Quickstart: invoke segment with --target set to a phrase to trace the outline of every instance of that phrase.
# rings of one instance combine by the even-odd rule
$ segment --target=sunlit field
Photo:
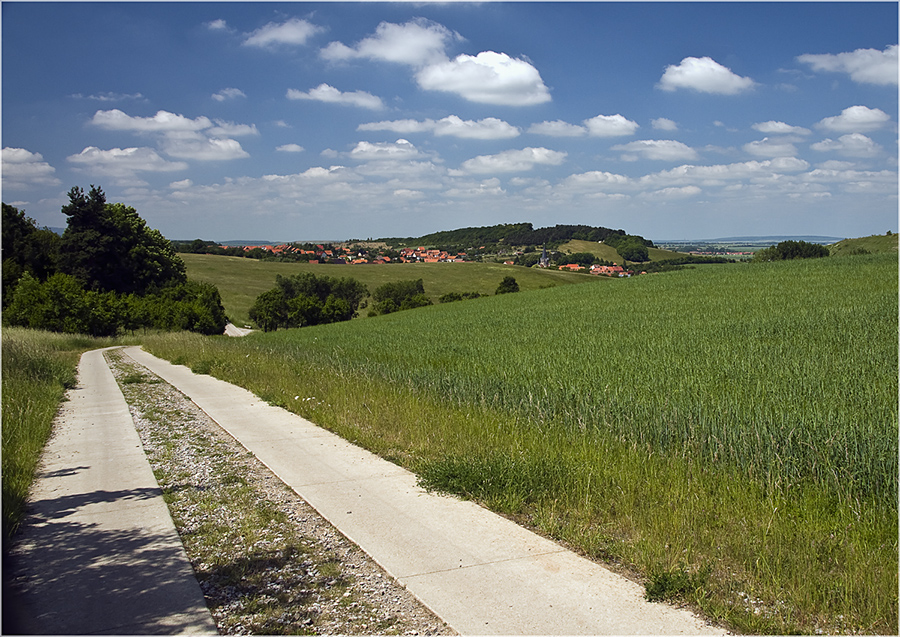
[[[649,596],[688,602],[739,631],[778,633],[801,631],[897,633],[897,259],[888,254],[763,264],[721,265],[597,284],[568,286],[412,310],[364,321],[253,335],[244,339],[165,336],[147,338],[150,351],[242,385],[418,472],[425,486],[469,497],[646,579]]]

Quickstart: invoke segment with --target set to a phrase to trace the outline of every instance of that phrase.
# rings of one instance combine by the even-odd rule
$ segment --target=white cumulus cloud
[[[747,77],[741,77],[709,57],[686,57],[677,65],[671,65],[667,67],[658,85],[662,90],[673,91],[680,89],[690,89],[700,92],[727,95],[734,95],[753,88],[755,82]]]
[[[173,157],[184,159],[191,159],[203,161],[222,161],[245,158],[250,156],[236,140],[225,138],[208,138],[201,135],[193,135],[189,136],[169,136],[163,141],[162,148],[165,153]]]
[[[135,180],[135,174],[142,172],[169,172],[187,169],[188,165],[184,162],[175,162],[169,161],[160,156],[154,149],[143,147],[101,149],[93,146],[89,146],[83,149],[80,153],[69,156],[67,160],[81,171],[93,175],[100,175],[118,180],[121,185],[138,185],[143,183]]]
[[[876,143],[870,138],[860,133],[852,133],[841,136],[836,141],[829,138],[817,143],[811,145],[811,149],[821,152],[835,152],[842,155],[850,157],[873,157],[881,154],[882,147]]]
[[[239,89],[235,88],[225,88],[212,95],[212,99],[221,102],[232,99],[238,99],[236,98],[246,97],[245,93]]]
[[[753,129],[766,134],[782,134],[805,135],[810,134],[810,130],[802,127],[790,125],[780,121],[771,121],[752,124]]]
[[[380,110],[384,108],[384,104],[380,98],[364,91],[344,92],[325,83],[305,93],[296,89],[288,89],[287,98],[291,100],[309,100],[354,106],[374,110]]]
[[[455,93],[469,101],[495,105],[525,106],[546,103],[552,99],[537,69],[525,60],[512,58],[504,53],[485,51],[474,56],[463,54],[454,59],[432,64],[421,69],[415,76],[419,85],[422,89]]]
[[[577,137],[586,135],[588,131],[586,127],[573,124],[560,120],[546,121],[534,124],[528,129],[528,133],[559,137]]]
[[[749,154],[760,157],[792,157],[797,155],[797,148],[791,143],[779,140],[771,140],[767,137],[761,140],[748,143],[743,146],[743,150]]]
[[[350,152],[350,156],[354,159],[362,161],[385,160],[408,160],[419,156],[419,151],[412,143],[404,139],[399,139],[394,143],[374,143],[363,141],[359,142],[355,148]]]
[[[629,160],[636,160],[640,158],[653,160],[674,161],[684,161],[697,159],[698,155],[696,151],[683,143],[675,140],[640,140],[624,144],[613,146],[612,150],[621,151],[625,154],[622,159]]]
[[[198,131],[212,127],[212,121],[204,115],[193,120],[182,115],[161,110],[151,117],[132,117],[117,108],[107,111],[98,110],[94,115],[91,121],[94,125],[109,130],[140,132],[161,132]]]
[[[872,109],[865,106],[858,105],[844,109],[840,115],[825,118],[816,125],[821,128],[836,132],[868,132],[876,130],[882,127],[890,120],[890,116],[883,111],[877,108]]]
[[[627,119],[620,114],[610,116],[604,115],[599,115],[595,117],[584,121],[584,124],[591,136],[600,137],[606,137],[625,136],[634,134],[639,127],[637,123]]]
[[[859,83],[867,83],[881,85],[898,85],[898,45],[890,45],[883,52],[876,49],[858,49],[854,51],[835,54],[805,54],[797,57],[798,62],[809,64],[814,71],[841,72],[849,74],[851,79]]]
[[[520,172],[530,170],[537,165],[560,165],[565,159],[567,153],[548,149],[528,147],[520,150],[509,150],[493,155],[481,155],[463,162],[461,169],[467,173],[497,173]]]
[[[43,160],[43,156],[39,153],[34,153],[22,148],[5,147],[2,151],[2,184],[4,188],[22,188],[30,186],[55,186],[61,183],[59,179],[55,177],[55,168]]]
[[[677,123],[670,119],[666,118],[656,118],[651,121],[651,124],[654,129],[661,130],[670,131],[674,131],[678,130]]]
[[[519,129],[500,119],[491,117],[480,120],[464,120],[453,114],[439,120],[426,119],[421,121],[412,119],[366,123],[358,126],[357,131],[389,131],[402,134],[430,132],[437,136],[449,136],[466,139],[478,139],[482,140],[507,139],[517,137],[520,133]]]
[[[415,67],[420,67],[430,63],[444,60],[447,45],[453,41],[463,39],[458,34],[437,23],[419,17],[404,24],[384,22],[379,24],[374,35],[360,41],[352,47],[338,42],[332,42],[319,53],[326,60],[336,61],[362,58],[406,64]]]
[[[300,18],[293,18],[281,23],[271,22],[249,34],[244,41],[243,45],[265,48],[280,45],[304,45],[314,35],[325,29]]]
[[[502,120],[491,117],[476,121],[472,120],[463,120],[457,116],[452,115],[435,122],[434,131],[435,136],[450,136],[471,139],[507,139],[517,137],[520,133],[519,129]]]
[[[276,151],[284,152],[297,153],[303,152],[305,149],[301,146],[294,143],[289,143],[291,144],[286,144],[276,147]]]

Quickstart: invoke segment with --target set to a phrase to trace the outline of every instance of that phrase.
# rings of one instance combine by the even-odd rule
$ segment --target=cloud
[[[681,142],[670,140],[642,140],[614,146],[610,149],[624,152],[623,160],[632,161],[641,158],[652,160],[677,161],[693,160],[698,158],[697,152]]]
[[[244,41],[242,45],[264,48],[269,48],[281,45],[305,45],[310,38],[324,29],[305,20],[297,18],[293,18],[281,23],[271,22],[249,34]]]
[[[651,124],[654,129],[661,130],[670,131],[674,131],[678,130],[678,126],[674,121],[667,118],[656,118],[651,121]]]
[[[554,121],[546,121],[532,125],[528,130],[529,133],[558,137],[577,137],[587,135],[588,129],[582,126],[571,124],[561,120]]]
[[[506,191],[501,187],[499,179],[494,177],[477,182],[458,182],[443,191],[443,196],[450,198],[473,199],[488,197],[495,198],[506,194]]]
[[[212,121],[203,116],[197,118],[193,120],[180,115],[161,110],[151,117],[132,117],[117,108],[109,111],[97,111],[92,118],[91,123],[107,130],[139,132],[166,132],[199,131],[213,126]]]
[[[691,185],[682,187],[669,187],[658,190],[641,193],[640,198],[660,201],[671,200],[678,200],[696,196],[703,192],[699,187]]]
[[[140,134],[156,134],[161,137],[160,148],[168,155],[182,159],[213,160],[228,160],[249,157],[238,142],[225,136],[259,135],[255,125],[237,124],[220,120],[212,121],[204,116],[192,119],[176,114],[161,110],[151,117],[132,117],[117,109],[107,111],[97,111],[90,123],[108,130],[133,132]]]
[[[766,134],[783,134],[806,135],[810,134],[810,130],[802,127],[789,125],[783,122],[770,120],[766,122],[758,123],[752,125],[753,129]]]
[[[472,102],[496,105],[523,106],[541,104],[551,101],[551,97],[536,68],[522,59],[514,59],[504,53],[485,51],[474,56],[463,54],[453,59],[429,65],[420,70],[415,77],[422,89],[454,93]]]
[[[890,116],[881,110],[858,105],[844,109],[839,116],[825,118],[818,123],[817,127],[836,132],[867,132],[879,129],[890,120]]]
[[[345,61],[360,58],[404,64],[415,69],[415,79],[421,89],[454,93],[469,101],[497,105],[534,105],[550,101],[551,97],[537,70],[526,60],[491,51],[484,51],[474,56],[462,54],[451,60],[445,51],[452,42],[464,40],[461,35],[439,24],[420,17],[403,24],[383,22],[377,26],[375,34],[351,46],[334,41],[320,51],[320,57],[330,61]]]
[[[230,31],[232,30],[224,19],[216,19],[211,21],[204,24],[208,30],[215,31]]]
[[[372,143],[364,141],[359,142],[355,148],[350,152],[350,157],[356,160],[362,161],[385,160],[408,160],[418,157],[420,154],[417,148],[410,142],[404,139],[399,139],[394,143]]]
[[[297,153],[304,152],[305,149],[301,146],[294,143],[277,146],[276,151],[293,153]]]
[[[491,117],[476,121],[472,120],[463,120],[457,116],[452,115],[435,122],[434,131],[435,136],[451,136],[460,138],[485,140],[492,139],[508,139],[516,137],[520,134],[519,129],[502,120]]]
[[[334,41],[320,51],[320,56],[326,60],[339,61],[362,58],[406,64],[415,67],[419,67],[446,59],[445,49],[449,43],[463,38],[458,34],[437,23],[421,18],[416,18],[404,24],[396,24],[385,22],[379,24],[374,35],[362,40],[352,47]]]
[[[83,171],[91,174],[102,175],[116,179],[123,184],[133,185],[134,174],[141,172],[173,172],[187,169],[188,165],[184,162],[174,162],[164,159],[153,149],[145,147],[119,148],[112,148],[108,150],[103,150],[93,146],[85,147],[80,153],[68,156],[66,160]]]
[[[794,157],[781,157],[760,161],[754,160],[729,164],[700,166],[687,164],[642,177],[640,183],[653,187],[664,185],[679,185],[720,186],[731,182],[750,181],[770,178],[774,175],[802,172],[809,168],[808,162]]]
[[[242,97],[246,97],[245,93],[239,89],[235,88],[225,88],[218,92],[213,94],[212,98],[217,101],[222,102],[232,99],[236,99]]]
[[[32,186],[56,186],[61,183],[59,179],[55,177],[55,168],[45,161],[40,153],[34,153],[22,148],[5,147],[2,151],[2,188],[24,188]]]
[[[204,131],[204,133],[212,137],[233,136],[255,136],[260,134],[255,125],[238,124],[221,120],[215,120],[215,126]]]
[[[798,56],[797,60],[802,63],[809,64],[814,71],[837,72],[848,73],[854,82],[882,85],[898,85],[898,45],[890,45],[883,52],[876,49],[858,49],[854,51],[836,54],[806,54]]]
[[[403,120],[375,122],[359,125],[357,131],[389,131],[401,134],[431,132],[436,136],[449,136],[467,139],[491,140],[498,139],[508,139],[516,137],[520,134],[520,130],[504,121],[496,118],[487,118],[480,120],[463,120],[457,116],[452,115],[436,121],[429,119],[421,121],[409,119]]]
[[[180,190],[187,189],[193,186],[194,182],[190,179],[183,179],[185,180],[174,181],[169,184],[169,188],[176,190]]]
[[[798,151],[796,147],[791,143],[778,140],[772,141],[767,137],[762,140],[751,142],[743,146],[743,150],[749,154],[760,157],[795,157]]]
[[[344,92],[324,83],[306,93],[295,89],[288,89],[287,98],[291,100],[309,100],[360,107],[372,110],[380,110],[384,108],[384,104],[380,98],[364,91]]]
[[[866,136],[860,133],[853,133],[841,136],[838,140],[827,139],[809,146],[814,150],[821,152],[836,152],[842,155],[852,157],[872,157],[881,154],[882,147]]]
[[[623,115],[618,114],[610,116],[599,115],[583,122],[591,136],[600,137],[606,137],[625,136],[634,134],[639,127],[638,123],[626,119]]]
[[[567,153],[548,149],[528,147],[520,150],[508,150],[495,155],[483,155],[464,161],[460,169],[466,173],[498,173],[520,172],[533,169],[537,165],[560,165],[565,160]]]
[[[71,96],[76,99],[85,99],[103,102],[111,102],[131,100],[144,100],[145,98],[142,93],[124,94],[112,92],[101,92],[103,93],[88,95],[86,96],[79,93]]]
[[[183,159],[191,159],[203,161],[222,161],[245,158],[250,156],[236,140],[224,138],[207,138],[201,135],[185,135],[183,136],[169,136],[163,141],[162,148],[166,154]]]
[[[753,88],[755,84],[753,80],[747,77],[741,77],[708,57],[699,58],[693,57],[685,57],[679,65],[671,65],[667,67],[657,86],[663,90],[672,91],[679,89],[690,89],[700,92],[727,95],[734,95]]]

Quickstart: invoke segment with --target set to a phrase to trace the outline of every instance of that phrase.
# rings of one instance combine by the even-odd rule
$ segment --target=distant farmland
[[[276,275],[288,276],[302,272],[310,272],[320,276],[355,278],[367,286],[370,292],[388,281],[422,279],[426,293],[436,304],[440,296],[451,292],[477,292],[483,295],[492,295],[505,276],[513,276],[523,291],[580,283],[598,283],[598,277],[549,269],[544,270],[509,266],[495,263],[432,263],[365,265],[336,265],[276,262],[234,257],[181,253],[190,278],[215,284],[218,288],[228,316],[239,325],[249,322],[248,310],[258,295],[274,287]]]

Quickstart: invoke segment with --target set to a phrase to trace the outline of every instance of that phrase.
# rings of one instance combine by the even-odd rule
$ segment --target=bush
[[[519,292],[519,287],[514,277],[510,276],[506,276],[501,282],[496,291],[495,294],[501,294]]]
[[[827,257],[830,253],[827,247],[819,244],[810,243],[803,241],[798,241],[788,240],[771,247],[759,251],[753,256],[753,261],[759,262],[796,259],[801,258],[816,258]]]
[[[373,294],[375,304],[368,314],[372,316],[393,313],[393,312],[431,305],[431,300],[425,295],[424,290],[423,279],[411,280],[390,282],[378,287]]]
[[[310,273],[302,273],[291,277],[276,276],[276,287],[258,296],[249,312],[250,319],[266,332],[276,330],[280,327],[288,328],[331,323],[350,320],[355,316],[362,300],[369,294],[364,284],[352,278],[344,278],[318,277]]]
[[[226,317],[217,288],[209,284],[190,281],[161,289],[142,297],[85,289],[79,280],[68,274],[54,274],[43,284],[26,272],[19,283],[4,317],[6,324],[63,333],[79,333],[94,336],[114,336],[122,332],[145,328],[194,331],[204,334],[220,334],[224,332]]]
[[[478,298],[481,296],[478,292],[466,292],[462,293],[454,292],[450,292],[440,297],[439,302],[443,304],[453,302]]]

